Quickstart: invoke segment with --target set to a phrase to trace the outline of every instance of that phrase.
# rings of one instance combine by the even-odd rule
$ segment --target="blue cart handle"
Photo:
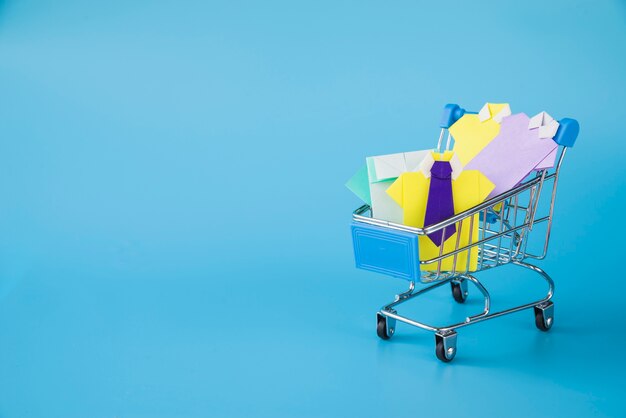
[[[574,145],[580,130],[579,123],[574,119],[568,118],[564,118],[559,121],[559,127],[553,139],[556,143],[562,146],[569,147],[573,147]]]
[[[445,104],[442,118],[440,123],[440,127],[447,129],[451,126],[466,113],[470,113],[456,104]]]
[[[558,145],[569,147],[573,147],[580,130],[579,123],[574,119],[568,118],[564,118],[559,121],[559,127],[553,139]],[[456,104],[448,104],[444,106],[442,118],[440,124],[441,128],[447,129],[451,126],[465,114],[474,114],[477,112],[471,112],[467,111]]]

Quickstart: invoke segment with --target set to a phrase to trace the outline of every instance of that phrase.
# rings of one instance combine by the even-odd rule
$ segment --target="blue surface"
[[[626,8],[623,2],[407,2],[206,2],[7,0],[0,2],[0,417],[298,417],[531,416],[624,416],[623,377],[626,371],[623,242],[617,221],[624,206]],[[343,186],[366,156],[432,147],[438,136],[442,105],[452,102],[477,110],[485,101],[510,101],[513,110],[579,119],[582,129],[576,147],[569,152],[563,168],[549,258],[541,264],[556,279],[555,326],[548,334],[536,331],[530,311],[460,330],[458,356],[450,366],[435,360],[433,335],[400,325],[392,342],[382,342],[375,335],[375,312],[407,283],[355,269],[348,222],[358,200]],[[528,273],[507,268],[484,275],[499,308],[544,292]],[[453,303],[446,288],[407,312],[442,322],[481,308],[473,288],[466,308]]]

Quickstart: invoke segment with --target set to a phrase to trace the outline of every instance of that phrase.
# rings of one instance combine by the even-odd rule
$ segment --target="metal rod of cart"
[[[367,204],[353,211],[352,233],[357,267],[409,280],[409,288],[377,312],[377,335],[386,341],[394,335],[398,321],[435,333],[435,352],[438,359],[444,362],[452,361],[457,352],[457,329],[490,319],[527,309],[534,309],[536,327],[545,332],[552,327],[554,319],[554,305],[552,301],[554,282],[546,272],[530,262],[546,258],[553,218],[556,193],[561,167],[568,147],[573,146],[579,130],[578,123],[572,119],[562,119],[554,140],[560,145],[555,166],[551,169],[538,171],[535,176],[510,190],[434,225],[418,228],[377,219]],[[484,306],[481,312],[467,317],[461,322],[440,326],[431,325],[402,315],[396,310],[400,305],[449,283],[455,302],[463,303],[467,299],[470,281],[484,297]],[[475,277],[478,272],[510,264],[533,271],[547,283],[547,292],[544,298],[495,312],[491,308],[491,298],[487,288]],[[420,260],[416,237],[429,234],[443,229],[444,238],[439,248],[439,256],[426,260]],[[437,150],[441,149],[448,128],[466,112],[456,105],[446,105]],[[455,225],[457,233],[455,246],[444,249],[446,227]],[[400,257],[391,264],[380,261],[381,251],[392,252]],[[469,228],[469,242],[461,243],[460,238],[463,228]],[[473,269],[470,262],[472,252],[477,253],[478,263]],[[452,259],[452,270],[442,269],[442,262]],[[428,285],[418,290],[415,285],[417,281]],[[451,137],[448,133],[446,149],[450,148]],[[478,234],[471,233],[478,224]],[[528,249],[530,240],[535,251]]]

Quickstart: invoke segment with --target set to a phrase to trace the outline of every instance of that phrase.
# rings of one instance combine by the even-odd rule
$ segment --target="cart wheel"
[[[377,313],[377,334],[381,339],[385,340],[389,340],[395,331],[394,327],[388,327],[388,322],[386,317],[382,315]]]
[[[468,295],[467,284],[466,282],[450,282],[453,296],[454,300],[459,303],[464,303],[466,300]]]
[[[455,358],[457,350],[456,347],[457,334],[453,330],[444,334],[437,333],[435,334],[436,346],[435,348],[436,356],[440,361],[447,363],[451,361]]]
[[[540,330],[544,332],[550,330],[553,324],[554,320],[554,305],[551,301],[543,304],[534,307],[535,321],[536,327]]]
[[[442,341],[438,341],[436,344],[436,357],[443,362],[448,363],[454,358],[454,354],[451,358],[447,358],[445,354],[445,350],[444,345]]]

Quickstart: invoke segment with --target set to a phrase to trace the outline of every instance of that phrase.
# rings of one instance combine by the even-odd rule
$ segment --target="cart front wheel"
[[[452,281],[454,282],[450,282],[453,296],[454,300],[458,303],[464,303],[468,297],[467,282],[456,282]]]
[[[554,304],[550,301],[543,304],[534,307],[535,321],[536,327],[540,330],[545,332],[551,329],[554,321]]]
[[[447,363],[451,361],[454,357],[454,355],[453,354],[451,358],[446,357],[446,350],[445,350],[443,342],[437,342],[436,345],[436,357],[441,361]]]
[[[436,345],[435,349],[436,357],[441,361],[447,363],[451,361],[455,358],[457,350],[456,347],[457,333],[453,331],[443,333],[436,333],[435,336]]]
[[[395,331],[393,327],[388,327],[387,318],[381,314],[377,314],[377,336],[384,340],[389,340]]]

